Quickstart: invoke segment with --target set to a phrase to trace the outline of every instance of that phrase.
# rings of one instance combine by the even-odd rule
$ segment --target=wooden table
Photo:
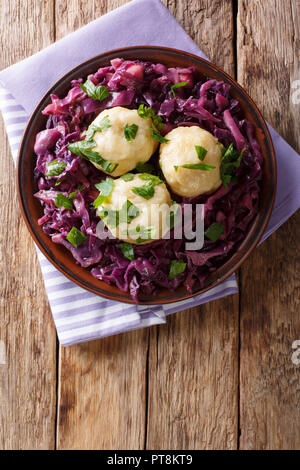
[[[239,272],[239,294],[170,316],[167,324],[67,348],[59,347],[33,243],[22,219],[17,201],[14,169],[3,124],[1,119],[0,178],[1,203],[0,394],[0,449],[300,449],[300,366],[292,362],[292,343],[300,338],[299,299],[300,295],[299,212],[295,215],[253,253]],[[166,5],[189,34],[211,59],[239,81],[256,101],[266,119],[300,152],[299,118],[300,106],[292,102],[292,82],[300,79],[300,0],[163,0]],[[34,53],[83,25],[126,2],[126,0],[0,0],[1,69]]]

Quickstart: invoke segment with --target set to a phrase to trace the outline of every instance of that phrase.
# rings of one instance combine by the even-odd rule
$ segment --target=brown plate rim
[[[275,199],[277,182],[277,167],[274,146],[268,127],[260,111],[255,103],[243,87],[236,82],[237,81],[219,67],[207,60],[194,54],[181,50],[173,48],[158,46],[145,46],[141,45],[114,49],[97,55],[90,58],[71,69],[56,81],[43,96],[35,107],[31,114],[22,136],[18,154],[17,169],[17,192],[22,215],[29,231],[36,244],[46,258],[63,274],[69,279],[81,287],[101,297],[114,301],[119,301],[124,303],[140,305],[158,305],[174,303],[190,299],[210,290],[224,281],[237,271],[243,262],[247,259],[259,242],[265,230],[270,219]],[[118,299],[106,291],[101,292],[88,285],[79,278],[69,273],[61,266],[48,254],[31,224],[23,200],[23,191],[21,183],[21,179],[22,175],[20,169],[24,148],[23,150],[26,135],[37,112],[41,104],[59,85],[63,81],[70,75],[74,73],[84,65],[110,55],[134,52],[138,49],[152,50],[158,52],[168,52],[183,55],[197,61],[204,62],[216,72],[224,76],[238,88],[245,96],[258,115],[263,125],[263,132],[267,136],[270,146],[273,163],[273,191],[271,201],[265,215],[264,220],[251,242],[251,246],[240,257],[236,264],[227,270],[228,271],[203,288],[200,288],[195,292],[191,294],[186,293],[181,295],[176,298],[164,299],[157,298],[153,300],[145,301],[141,301],[136,304],[131,297]]]

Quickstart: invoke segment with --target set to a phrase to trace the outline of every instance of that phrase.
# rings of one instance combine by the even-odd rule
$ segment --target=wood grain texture
[[[300,296],[300,257],[299,236],[300,214],[299,212],[257,249],[256,249],[241,270],[241,307],[240,408],[241,412],[240,423],[241,430],[240,447],[244,449],[300,449],[300,383],[299,379],[300,369],[292,363],[292,342],[300,338],[299,300]],[[296,150],[300,150],[299,120],[300,112],[300,105],[293,104],[291,100],[292,93],[291,84],[293,80],[300,79],[300,66],[299,27],[300,1],[283,2],[276,0],[263,2],[252,0],[239,2],[238,25],[238,78],[255,100],[266,118],[289,142]]]
[[[149,339],[147,330],[141,330],[69,348],[60,348],[59,367],[57,442],[58,449],[140,449],[144,448],[146,413],[146,364]],[[58,38],[72,31],[114,8],[127,2],[122,1],[96,2],[76,1],[56,1],[56,33]]]
[[[0,449],[53,449],[55,440],[56,372],[56,335],[33,243],[21,216],[16,194],[15,170],[10,153],[2,119],[1,117],[0,130],[1,139],[0,158],[0,198],[1,202],[0,215],[2,223],[0,229],[0,338],[2,346],[2,359],[0,366]],[[1,1],[0,6],[0,43],[5,45],[2,49],[0,60],[1,69],[29,55],[46,46],[53,41],[53,1],[43,5],[34,1]],[[5,359],[3,354],[5,348]]]
[[[149,369],[149,383],[147,449],[236,449],[238,438],[238,308],[237,296],[209,303],[205,306],[179,313],[168,318],[167,324],[156,329],[155,334],[151,334]]]
[[[146,362],[148,342],[148,330],[137,331],[67,348],[61,348],[60,355],[59,382],[59,401],[57,431],[57,449],[140,449],[144,447],[145,434],[146,372]]]
[[[292,342],[300,338],[299,303],[300,286],[299,271],[299,212],[252,254],[241,270],[240,287],[241,297],[234,296],[170,316],[167,324],[59,350],[57,425],[55,437],[56,373],[56,353],[55,332],[33,244],[21,218],[15,191],[15,174],[2,121],[0,118],[0,134],[2,138],[0,188],[2,225],[0,231],[0,449],[53,449],[56,439],[58,449],[233,449],[296,449],[300,447],[300,419],[299,368],[292,363]],[[300,79],[299,0],[162,0],[178,21],[213,61],[233,76],[237,65],[238,79],[250,93],[270,122],[299,152],[300,148],[299,120],[300,106],[292,103],[292,82]],[[0,61],[1,69],[35,52],[101,15],[127,2],[127,0],[0,0],[0,43],[4,45]],[[235,11],[238,4],[237,32],[235,30]]]
[[[238,435],[238,296],[232,296],[184,312],[180,312],[169,318],[166,326],[151,329],[149,373],[149,381],[147,449],[233,449],[237,447]],[[209,58],[234,76],[233,23],[232,2],[218,0],[216,1],[166,2],[171,11],[191,36],[199,45]],[[222,53],[214,45],[211,34],[213,28],[215,38],[223,44]]]
[[[186,1],[170,0],[163,0],[163,2],[185,30],[199,46],[209,59],[228,73],[234,77],[235,64],[234,53],[234,29],[233,6],[232,0],[190,0]]]
[[[188,448],[210,448],[226,446],[233,448],[237,445],[237,418],[238,304],[236,298],[231,298],[177,315],[172,319],[170,329],[151,328],[149,349],[151,359],[148,377],[146,375],[148,336],[145,332],[131,333],[84,346],[85,355],[82,346],[76,346],[70,350],[60,349],[60,371],[58,437],[58,448],[143,448],[145,435],[146,398],[143,391],[147,380],[149,385],[149,418],[147,447],[156,445],[162,448],[184,445]],[[181,3],[165,2],[181,23],[200,42],[204,41],[206,45],[205,52],[213,58],[213,46],[204,39],[212,25],[210,17],[214,17],[214,25],[217,36],[223,37],[225,54],[219,56],[219,64],[234,74],[232,38],[233,24],[231,2],[219,1],[189,2],[189,9],[180,7]],[[67,9],[64,2],[56,2],[56,17],[60,19],[56,26],[57,38],[88,22],[99,14],[124,3],[116,2],[98,2],[91,7],[79,2],[68,2]],[[161,381],[156,378],[167,368],[174,353],[172,345],[176,337],[176,351],[185,350],[188,341],[190,355],[195,359],[193,367],[198,370],[196,375],[193,368],[186,368],[183,361],[178,360],[176,370],[177,382],[170,382],[166,388],[164,372]],[[217,358],[194,353],[203,342],[203,353],[209,347],[213,352],[222,344],[222,358],[220,363]],[[170,399],[174,395],[173,409],[169,411],[165,401],[159,409],[156,404],[163,388]],[[212,407],[202,402],[204,396],[209,397],[209,390],[213,390],[216,384],[218,389],[216,401]],[[187,416],[180,419],[170,432],[170,412],[179,415],[182,407],[186,410]],[[183,378],[189,382],[193,390],[191,395],[181,393]],[[215,432],[216,420],[223,415],[224,425],[221,432]],[[222,364],[231,363],[223,380],[219,380]],[[153,357],[161,356],[159,370],[153,367]],[[128,369],[127,361],[132,361],[131,354],[138,358],[133,367]],[[74,374],[65,382],[65,371],[75,370]],[[93,428],[93,436],[87,437],[85,431],[87,427]],[[114,356],[114,371],[110,370],[111,356]],[[93,357],[88,374],[82,374]],[[128,384],[129,396],[125,395],[124,381]],[[216,373],[210,374],[210,364],[217,369]],[[157,425],[160,430],[160,443],[157,442]],[[199,419],[204,417],[203,425],[199,431]],[[127,354],[115,354],[121,347]],[[193,414],[189,417],[188,410],[192,406]],[[156,339],[156,334],[161,338],[158,346]],[[197,29],[197,33],[191,30],[192,24]],[[91,413],[86,414],[87,403]],[[95,395],[95,383],[99,394]],[[224,321],[228,330],[224,332]],[[186,429],[182,438],[182,427]],[[118,388],[119,394],[113,393]]]

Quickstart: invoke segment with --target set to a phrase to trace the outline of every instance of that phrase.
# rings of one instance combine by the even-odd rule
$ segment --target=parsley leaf
[[[132,220],[138,216],[141,212],[138,207],[131,203],[131,201],[127,200],[123,205],[120,211],[119,212],[119,221],[120,223],[124,223],[124,222],[129,224]]]
[[[65,196],[61,193],[58,193],[54,200],[56,207],[61,208],[61,206],[62,206],[67,209],[72,210],[73,207],[72,204],[71,200]]]
[[[46,165],[48,170],[45,176],[51,177],[54,176],[58,176],[64,171],[66,167],[66,163],[63,161],[59,161],[56,159],[52,161],[47,163]]]
[[[154,187],[151,181],[148,181],[147,183],[141,186],[132,188],[132,192],[138,195],[147,200],[151,199],[154,195]]]
[[[163,181],[159,178],[157,176],[146,173],[142,173],[138,175],[140,179],[146,181],[144,185],[132,188],[132,192],[138,195],[147,200],[151,199],[154,195],[155,190],[154,189],[155,186],[163,183]]]
[[[135,124],[133,124],[129,126],[128,123],[127,123],[124,128],[124,135],[127,141],[130,141],[135,139],[138,130],[138,126]]]
[[[97,212],[101,219],[102,218],[104,220],[106,225],[111,228],[116,228],[119,224],[119,212],[108,208],[100,207]]]
[[[98,213],[101,218],[105,219],[105,223],[111,228],[115,228],[121,223],[126,223],[128,224],[141,213],[138,207],[133,204],[128,200],[127,200],[119,211],[112,210],[108,208],[104,207],[101,208]]]
[[[83,84],[79,84],[79,85],[86,94],[91,98],[95,100],[101,101],[108,97],[109,96],[109,92],[107,88],[106,87],[102,85],[96,86],[94,84],[91,80],[85,80],[87,81]]]
[[[122,179],[127,182],[130,181],[132,181],[134,179],[134,175],[132,173],[128,173],[126,174],[121,176]]]
[[[202,163],[199,163],[195,164],[186,164],[179,166],[174,165],[175,172],[176,170],[177,172],[178,168],[182,168],[195,170],[210,171],[216,168],[215,166],[210,165]]]
[[[80,191],[84,189],[83,185],[79,184],[77,190],[76,190],[73,192],[69,194],[69,197],[70,201],[73,201],[74,198],[78,190],[79,191]]]
[[[205,236],[209,239],[215,243],[224,232],[224,225],[218,222],[215,222],[211,224],[205,232]]]
[[[107,114],[98,124],[96,124],[92,123],[88,128],[87,130],[82,133],[83,137],[84,135],[86,136],[86,140],[90,140],[93,139],[95,133],[97,132],[101,132],[111,127],[111,124]]]
[[[77,191],[75,191],[69,194],[69,200],[72,201],[73,201],[73,200],[75,196]]]
[[[161,143],[165,143],[169,142],[169,139],[164,138],[157,130],[152,127],[151,128],[152,132],[151,137],[156,139],[157,140]]]
[[[176,94],[174,90],[177,88],[186,86],[188,82],[184,81],[186,82],[179,82],[171,86],[171,90],[173,94],[174,98],[176,98]]]
[[[141,173],[137,176],[142,180],[147,181],[151,181],[152,185],[155,186],[163,183],[163,182],[158,176],[149,174],[147,173]]]
[[[203,161],[208,151],[203,147],[201,146],[196,145],[195,147],[199,160]]]
[[[143,104],[141,104],[138,109],[137,112],[140,117],[144,119],[149,119],[147,118],[151,117],[152,113],[155,114],[153,110],[145,105]]]
[[[67,240],[76,248],[87,238],[82,232],[75,227],[73,226],[71,230],[67,236]]]
[[[103,168],[103,170],[109,173],[113,173],[118,166],[118,164],[114,164],[105,159],[97,152],[90,150],[90,149],[95,147],[96,143],[92,140],[83,140],[72,143],[68,145],[68,150],[75,154],[92,162],[97,164]]]
[[[177,276],[183,272],[185,271],[186,267],[187,264],[184,262],[180,260],[172,260],[170,267],[168,279],[171,280],[172,280]]]
[[[100,192],[99,196],[96,199],[93,203],[94,207],[97,208],[111,195],[114,185],[114,180],[111,178],[105,178],[107,179],[102,181],[98,184],[95,184],[95,186]]]
[[[152,108],[148,107],[145,105],[141,104],[138,109],[137,112],[140,117],[144,119],[146,119],[151,118],[155,127],[160,131],[161,130],[162,130],[164,124],[163,123],[161,116],[157,116]]]
[[[234,149],[233,144],[230,144],[228,148],[222,151],[223,154],[221,162],[221,167],[220,171],[221,175],[221,179],[224,187],[227,188],[229,183],[232,181],[235,181],[235,177],[233,176],[234,170],[240,166],[242,159],[243,154],[246,149],[245,147],[239,155],[236,149]]]
[[[80,140],[82,141],[77,141],[72,143],[68,145],[68,150],[69,150],[76,155],[80,156],[84,158],[85,156],[85,150],[88,150],[93,148],[96,146],[96,142],[95,142],[92,140]]]
[[[134,259],[134,252],[133,245],[129,243],[123,242],[125,243],[121,243],[119,246],[122,252],[123,256],[131,261],[135,260]]]

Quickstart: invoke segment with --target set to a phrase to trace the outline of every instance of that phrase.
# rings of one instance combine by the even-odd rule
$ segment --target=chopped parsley
[[[59,161],[56,159],[52,161],[47,163],[46,165],[48,170],[45,176],[51,177],[55,176],[59,176],[65,169],[66,167],[66,163],[63,161]]]
[[[161,131],[164,125],[161,117],[156,115],[154,110],[153,109],[142,104],[138,108],[137,112],[140,117],[144,119],[146,119],[151,118],[156,129],[154,129],[151,125],[151,128],[152,132],[151,137],[156,139],[157,140],[161,143],[165,143],[169,141],[162,136],[161,135],[159,131]]]
[[[216,168],[215,166],[210,165],[202,163],[198,163],[194,164],[186,164],[179,166],[174,165],[175,172],[176,170],[177,172],[178,168],[182,168],[195,170],[210,171]]]
[[[119,246],[124,257],[132,261],[134,260],[134,249],[132,244],[125,242],[124,242],[119,245]]]
[[[108,97],[109,96],[109,92],[107,88],[105,86],[101,85],[95,86],[93,82],[90,80],[85,80],[87,81],[83,84],[79,84],[79,85],[86,94],[91,98],[98,101],[102,101]]]
[[[201,146],[196,145],[195,147],[199,160],[203,161],[208,151],[203,147]]]
[[[153,197],[155,192],[154,188],[155,186],[163,183],[163,181],[155,175],[151,175],[146,173],[143,173],[138,175],[141,180],[145,180],[146,182],[145,184],[137,187],[133,187],[132,190],[133,193],[138,195],[147,200],[151,199]]]
[[[67,240],[76,248],[85,240],[86,240],[87,237],[79,230],[75,227],[73,226],[71,230],[67,236]]]
[[[98,213],[101,218],[105,219],[105,223],[111,228],[115,228],[121,223],[126,223],[128,224],[135,218],[140,214],[140,210],[135,205],[131,203],[128,199],[123,205],[120,210],[114,210],[104,207],[100,208]]]
[[[142,180],[147,181],[151,181],[152,185],[155,186],[163,183],[163,182],[158,176],[149,174],[147,173],[141,173],[137,176]]]
[[[172,260],[170,267],[168,279],[171,280],[172,280],[177,276],[183,272],[185,271],[186,267],[187,264],[184,262],[180,260]]]
[[[124,223],[124,222],[129,224],[132,220],[138,216],[141,212],[138,207],[131,203],[131,201],[127,200],[123,205],[120,211],[119,212],[119,221],[120,223]]]
[[[132,188],[132,192],[147,200],[151,199],[154,195],[155,192],[154,187],[151,181],[148,181],[147,183],[141,186]]]
[[[109,173],[113,173],[118,166],[118,164],[114,164],[105,159],[97,152],[90,150],[96,146],[96,143],[92,140],[83,140],[72,143],[68,145],[68,150],[77,155],[101,166],[103,170]]]
[[[130,173],[128,173],[126,174],[121,176],[122,179],[127,182],[132,181],[134,178],[134,174]]]
[[[246,149],[245,147],[239,155],[237,150],[233,146],[231,143],[227,149],[222,149],[222,153],[221,168],[220,170],[221,174],[221,179],[224,187],[227,188],[229,183],[236,180],[234,174],[235,169],[239,167],[241,163],[243,154]]]
[[[80,191],[85,188],[81,185],[78,185],[77,191],[76,189],[74,192],[73,192],[69,194],[69,197],[70,201],[73,201],[74,198],[77,192],[78,191]]]
[[[161,116],[157,116],[155,112],[152,108],[148,107],[145,105],[141,104],[138,109],[137,112],[140,117],[144,119],[146,119],[151,118],[155,127],[160,131],[161,130],[162,130],[164,124],[163,123]]]
[[[86,136],[86,140],[92,140],[96,132],[101,132],[111,127],[111,123],[110,123],[108,115],[107,115],[97,124],[92,123],[88,128],[88,129],[81,134],[84,136]]]
[[[215,222],[211,224],[205,232],[205,236],[209,239],[215,243],[224,232],[224,225],[218,222]]]
[[[160,134],[159,131],[158,131],[152,127],[151,128],[152,132],[151,137],[154,138],[159,142],[163,144],[164,143],[170,142],[169,141],[169,139],[167,139]]]
[[[176,94],[174,90],[177,88],[186,86],[188,82],[184,81],[185,82],[179,82],[171,86],[171,90],[173,94],[174,98],[176,98]]]
[[[138,125],[134,124],[133,124],[129,126],[128,123],[127,123],[124,128],[124,135],[126,139],[126,140],[130,142],[130,141],[135,139],[138,129]]]
[[[97,184],[95,184],[95,186],[100,192],[99,196],[96,199],[93,203],[94,207],[97,208],[111,195],[114,185],[114,180],[111,178],[106,178],[106,180],[104,180]]]
[[[72,210],[73,206],[72,205],[72,200],[65,196],[61,193],[58,193],[55,198],[54,201],[56,207],[61,208],[62,206],[67,209]],[[70,196],[70,198],[72,194],[71,192]],[[75,196],[75,193],[74,194]]]

